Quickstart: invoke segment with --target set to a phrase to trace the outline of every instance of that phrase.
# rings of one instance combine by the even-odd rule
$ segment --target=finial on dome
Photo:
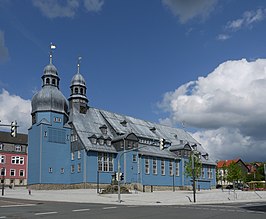
[[[56,47],[51,41],[50,46],[50,57],[49,55],[50,59],[50,64],[52,64],[52,50],[57,48]]]
[[[77,66],[78,68],[78,72],[76,73],[80,74],[80,65],[82,57],[80,55],[78,58],[78,62]]]

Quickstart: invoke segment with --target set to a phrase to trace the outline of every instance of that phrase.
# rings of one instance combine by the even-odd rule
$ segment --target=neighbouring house
[[[28,135],[24,134],[17,133],[16,137],[12,137],[9,132],[4,132],[0,131],[0,169],[1,185],[11,186],[15,186],[19,185],[22,186],[27,185],[27,153],[28,139]]]
[[[232,160],[222,160],[217,162],[217,184],[220,185],[225,186],[233,183],[228,182],[227,179],[228,168],[230,164],[235,163],[239,165],[243,171],[244,173],[248,173],[249,170],[246,164],[239,158]]]

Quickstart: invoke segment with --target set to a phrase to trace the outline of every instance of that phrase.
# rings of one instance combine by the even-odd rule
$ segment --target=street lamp
[[[192,154],[192,173],[193,189],[193,201],[195,204],[196,200],[196,187],[195,183],[196,179],[195,168],[195,157],[193,156],[197,155],[200,156],[201,154],[201,153],[197,151],[197,145],[195,144],[191,146],[190,146]]]
[[[2,180],[3,180],[2,187],[2,196],[4,196],[4,192],[5,180],[5,168],[4,166],[1,170]]]

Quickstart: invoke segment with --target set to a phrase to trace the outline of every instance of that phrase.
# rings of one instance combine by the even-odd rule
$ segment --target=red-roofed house
[[[243,171],[244,172],[248,173],[249,170],[245,163],[239,158],[232,160],[226,160],[218,161],[217,164],[217,171],[218,175],[217,184],[224,186],[225,186],[231,183],[226,180],[227,178],[227,170],[230,164],[235,163],[239,165]]]

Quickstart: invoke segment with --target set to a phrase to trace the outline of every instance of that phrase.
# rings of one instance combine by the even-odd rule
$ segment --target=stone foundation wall
[[[73,189],[97,189],[97,184],[86,183],[82,183],[80,184],[37,184],[27,186],[34,190],[54,190]],[[133,191],[149,192],[158,191],[173,191],[173,186],[160,186],[142,185],[137,183],[135,184],[121,184],[130,190]],[[175,191],[182,190],[192,190],[192,186],[187,186],[179,187],[181,186],[176,186],[175,188],[174,186]],[[111,184],[99,184],[99,193],[102,189],[106,189],[106,187]]]

